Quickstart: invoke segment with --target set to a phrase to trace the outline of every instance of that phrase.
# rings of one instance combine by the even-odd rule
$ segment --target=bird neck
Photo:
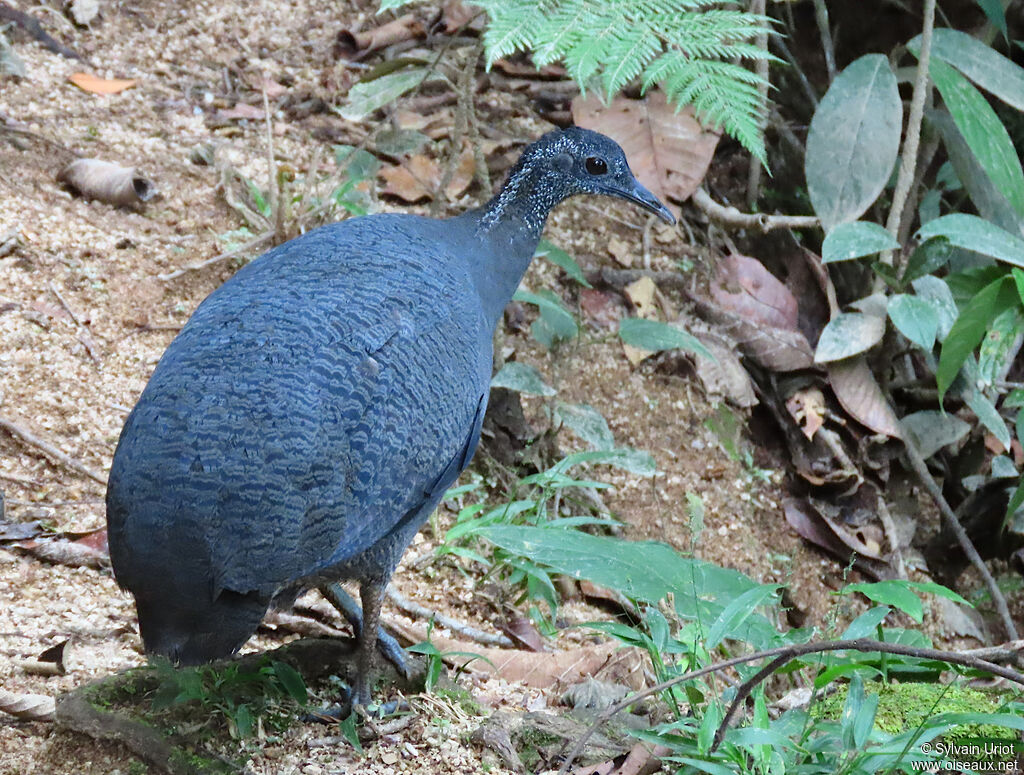
[[[472,262],[470,269],[486,315],[490,322],[495,325],[515,292],[533,256],[551,209],[566,197],[566,192],[555,184],[556,179],[530,164],[525,155],[512,171],[507,181],[498,194],[483,206],[465,215],[475,220],[475,237],[484,244],[483,254],[486,260]]]

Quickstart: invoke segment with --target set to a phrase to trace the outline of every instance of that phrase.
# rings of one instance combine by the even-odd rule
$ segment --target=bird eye
[[[606,162],[602,159],[598,157],[588,157],[585,162],[585,167],[587,172],[592,175],[605,175],[608,171],[608,167]]]

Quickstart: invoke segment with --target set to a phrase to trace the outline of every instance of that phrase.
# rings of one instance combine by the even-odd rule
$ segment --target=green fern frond
[[[582,90],[597,76],[608,98],[638,78],[644,90],[659,84],[676,107],[692,104],[702,119],[735,137],[763,163],[765,155],[761,129],[766,108],[759,93],[764,79],[737,63],[777,59],[755,43],[758,35],[771,30],[771,18],[743,12],[719,0],[540,0],[470,0],[488,13],[489,23],[484,39],[489,67],[497,59],[523,50],[531,51],[538,67],[561,60]]]
[[[603,84],[607,94],[612,95],[621,89],[628,83],[640,75],[643,70],[662,50],[656,37],[643,27],[637,27],[620,35],[612,41],[607,50],[608,59],[612,64],[607,67],[602,76]]]

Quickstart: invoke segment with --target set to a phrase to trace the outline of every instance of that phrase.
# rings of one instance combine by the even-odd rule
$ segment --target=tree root
[[[217,760],[223,769],[240,771],[237,765],[211,751],[201,750],[197,744],[181,735],[165,733],[144,718],[143,698],[156,690],[160,683],[155,668],[142,666],[82,686],[56,699],[55,723],[58,729],[80,733],[97,740],[120,744],[154,768],[169,775],[194,775],[211,769],[202,763]],[[308,686],[336,674],[350,681],[357,669],[354,641],[317,638],[294,641],[271,651],[247,655],[215,664],[223,665],[234,664],[243,669],[258,670],[272,660],[286,663],[299,672]],[[422,663],[409,657],[413,675],[409,680],[402,679],[389,664],[383,671],[387,681],[405,691],[419,691],[422,687],[424,672]]]

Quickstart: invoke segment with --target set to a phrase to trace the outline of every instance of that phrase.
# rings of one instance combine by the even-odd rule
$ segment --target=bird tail
[[[147,653],[166,656],[174,663],[184,665],[196,665],[227,657],[237,651],[256,630],[269,605],[269,599],[256,593],[241,594],[223,589],[213,600],[191,599],[186,606],[177,601],[169,606],[167,599],[136,597],[136,605],[143,642]]]

